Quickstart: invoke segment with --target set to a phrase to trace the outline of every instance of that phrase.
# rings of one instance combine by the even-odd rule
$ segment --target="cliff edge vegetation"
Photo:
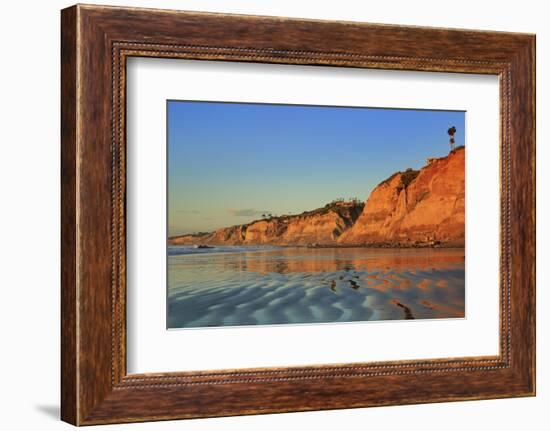
[[[293,246],[423,246],[464,246],[465,236],[465,147],[458,147],[442,158],[429,158],[425,166],[418,170],[409,169],[394,174],[376,186],[367,198],[365,203],[355,200],[348,201],[336,200],[322,207],[296,215],[274,216],[239,225],[219,229],[213,232],[175,236],[168,239],[169,245],[270,245]]]

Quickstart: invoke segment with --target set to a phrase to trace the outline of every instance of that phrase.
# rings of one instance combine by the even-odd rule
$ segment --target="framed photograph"
[[[523,34],[81,5],[62,10],[62,155],[62,420],[83,425],[528,396],[535,395],[535,35]]]

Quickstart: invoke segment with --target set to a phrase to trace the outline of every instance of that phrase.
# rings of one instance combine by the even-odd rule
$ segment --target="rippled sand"
[[[221,253],[213,249],[201,253],[191,254],[170,253],[168,261],[168,328],[308,323],[443,318],[464,317],[465,271],[463,249],[393,249],[335,248],[319,249],[295,248],[236,250],[225,249]]]

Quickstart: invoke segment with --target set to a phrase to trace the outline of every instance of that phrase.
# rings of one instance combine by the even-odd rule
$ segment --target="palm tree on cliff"
[[[455,142],[454,136],[456,132],[456,128],[457,127],[453,126],[449,128],[447,132],[450,137],[449,142],[451,147],[451,151],[453,151]]]

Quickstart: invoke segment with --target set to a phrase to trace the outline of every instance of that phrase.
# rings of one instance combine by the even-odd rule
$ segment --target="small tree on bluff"
[[[450,146],[452,151],[454,150],[454,146],[455,142],[454,136],[456,132],[456,128],[457,127],[453,126],[449,128],[447,132],[450,138],[449,141]]]

